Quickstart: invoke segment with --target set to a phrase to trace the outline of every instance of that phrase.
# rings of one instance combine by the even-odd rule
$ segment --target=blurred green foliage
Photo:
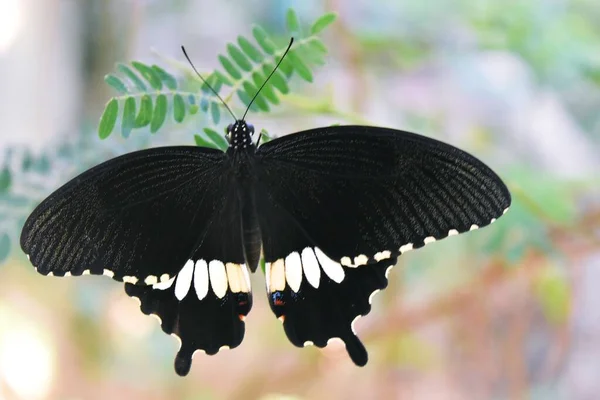
[[[311,83],[313,79],[312,67],[324,64],[327,48],[318,36],[325,28],[335,21],[336,15],[332,13],[322,15],[307,29],[303,29],[296,12],[290,8],[286,15],[288,34],[295,38],[293,46],[279,68],[267,82],[266,79],[280,60],[287,47],[287,42],[275,37],[260,26],[255,25],[252,30],[255,44],[249,39],[239,35],[237,44],[231,43],[226,44],[226,55],[219,54],[218,58],[223,70],[217,69],[206,75],[206,81],[218,93],[222,87],[230,88],[225,100],[229,104],[236,93],[244,107],[248,107],[260,87],[264,86],[250,108],[254,111],[269,112],[269,104],[276,105],[280,103],[279,96],[289,93],[288,81],[294,74]],[[105,81],[122,95],[110,99],[107,103],[98,128],[99,138],[107,138],[119,124],[119,110],[122,137],[129,137],[132,130],[150,126],[150,132],[155,133],[162,128],[170,109],[175,122],[181,123],[199,110],[209,115],[214,125],[220,124],[222,101],[210,91],[209,87],[195,76],[187,67],[184,73],[177,76],[177,72],[168,72],[169,66],[147,65],[139,61],[133,61],[129,64],[117,63],[117,69],[123,77],[111,74],[105,75]],[[195,142],[199,145],[224,149],[228,143],[214,136],[215,130],[210,127],[203,130],[207,137],[195,134]]]

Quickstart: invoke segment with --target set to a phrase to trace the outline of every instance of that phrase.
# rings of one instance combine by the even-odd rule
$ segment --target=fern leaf
[[[214,130],[210,128],[204,128],[203,130],[210,140],[218,146],[216,147],[224,151],[228,148],[228,143],[225,138]]]
[[[270,38],[264,29],[259,26],[254,26],[252,31],[253,35],[257,42],[263,50],[265,52],[270,55],[274,54],[276,50],[276,46]]]
[[[171,90],[176,90],[177,88],[177,81],[175,77],[174,77],[170,74],[160,67],[156,65],[152,65],[152,68],[159,77],[164,84]]]
[[[225,70],[234,80],[238,80],[242,78],[242,76],[240,72],[227,57],[220,55],[219,60],[221,64]]]
[[[188,94],[188,102],[189,104],[188,109],[189,113],[193,115],[197,113],[198,112],[200,107],[196,104],[196,98],[195,96],[190,94],[189,96]]]
[[[250,99],[254,98],[258,90],[258,88],[248,81],[244,81],[242,86],[244,90]],[[254,102],[260,110],[267,112],[269,111],[269,107],[267,102],[263,98],[262,94],[257,96]]]
[[[175,121],[179,123],[180,123],[184,120],[185,116],[185,102],[180,94],[175,94],[173,100],[173,116]]]
[[[104,78],[105,82],[108,84],[120,93],[124,94],[129,92],[125,84],[119,78],[114,75],[111,74],[107,74]]]
[[[286,20],[287,26],[289,31],[294,34],[298,34],[301,33],[300,28],[300,23],[297,15],[295,11],[291,8],[287,10],[286,16]]]
[[[275,71],[271,77],[269,82],[276,88],[278,89],[281,94],[285,94],[289,93],[289,88],[286,81],[285,77],[279,71]],[[273,69],[274,65],[273,64],[265,64],[263,67],[263,72],[267,77]]]
[[[151,87],[157,90],[162,90],[162,81],[160,77],[153,68],[142,63],[134,60],[131,64],[150,84]]]
[[[258,63],[262,62],[264,58],[264,55],[249,41],[245,38],[239,35],[238,39],[238,43],[240,47],[243,51],[253,62]]]
[[[125,101],[122,117],[122,121],[121,128],[122,136],[125,138],[129,137],[130,134],[135,125],[136,115],[136,100],[132,97],[128,97]]]
[[[148,95],[143,95],[140,101],[140,108],[135,120],[135,128],[139,128],[147,126],[150,122],[152,118],[153,107],[152,98]]]
[[[279,99],[273,89],[273,84],[269,81],[265,83],[267,77],[258,72],[254,72],[252,75],[252,80],[255,87],[260,87],[264,82],[265,84],[260,94],[265,97],[269,102],[276,105],[280,103]]]
[[[219,147],[214,143],[210,141],[205,139],[201,136],[195,133],[194,137],[196,145],[202,147],[213,148],[218,149]]]
[[[146,85],[144,83],[133,70],[126,65],[121,63],[120,63],[118,64],[117,65],[117,69],[129,78],[129,79],[135,86],[138,90],[142,91],[146,91],[147,89]]]
[[[156,99],[156,103],[150,125],[150,132],[153,133],[157,132],[163,124],[166,118],[167,108],[167,99],[164,94],[160,94]]]
[[[220,122],[220,113],[219,104],[215,102],[211,102],[213,103],[210,103],[210,111],[211,117],[214,123],[217,124]]]
[[[228,53],[230,56],[242,70],[248,72],[252,70],[252,65],[248,59],[240,49],[231,43],[227,45]]]
[[[312,73],[310,69],[304,62],[301,57],[298,57],[297,52],[292,52],[288,54],[289,65],[290,63],[295,71],[301,78],[309,82],[313,82],[313,77]]]
[[[335,13],[329,13],[322,16],[315,21],[311,27],[310,31],[312,35],[316,35],[320,33],[322,31],[328,26],[336,20],[337,16]]]
[[[226,44],[225,52],[218,56],[220,66],[209,74],[203,73],[210,86],[218,93],[226,86],[226,93],[220,96],[231,106],[232,97],[237,96],[244,107],[248,106],[260,86],[265,85],[250,107],[252,111],[268,112],[272,106],[280,103],[280,96],[290,93],[289,82],[295,75],[308,82],[313,82],[315,66],[324,64],[328,49],[317,36],[335,20],[335,14],[324,14],[305,30],[295,11],[289,9],[286,15],[286,26],[296,39],[286,58],[267,82],[266,80],[285,51],[288,42],[275,38],[259,25],[253,26],[251,39],[239,35],[235,43]],[[210,88],[193,74],[189,68],[178,74],[172,73],[162,66],[148,64],[133,60],[130,64],[117,63],[117,74],[107,74],[105,81],[120,94],[108,102],[101,118],[98,130],[100,138],[107,138],[118,125],[124,137],[129,136],[132,130],[146,128],[153,134],[165,125],[167,113],[171,110],[174,123],[184,123],[192,115],[203,111],[216,126],[220,123],[222,114],[220,101]],[[172,63],[178,67],[179,60]]]
[[[99,135],[101,139],[105,139],[111,134],[116,122],[118,113],[118,101],[114,98],[108,102],[102,115],[100,121],[98,131]]]

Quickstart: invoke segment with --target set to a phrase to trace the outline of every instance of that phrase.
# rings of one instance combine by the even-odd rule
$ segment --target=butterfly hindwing
[[[105,274],[119,280],[135,283],[166,281],[175,275],[189,258],[199,238],[207,228],[225,193],[224,185],[230,183],[224,170],[225,154],[216,150],[189,146],[157,148],[130,153],[103,163],[83,173],[53,193],[36,208],[26,222],[21,235],[21,246],[39,273],[57,275]]]
[[[175,360],[175,370],[180,375],[186,375],[189,371],[195,351],[200,350],[210,355],[216,354],[222,347],[231,348],[237,347],[242,341],[245,330],[244,320],[252,306],[252,299],[249,272],[244,260],[241,222],[236,187],[232,184],[227,195],[220,204],[210,225],[201,239],[198,247],[185,265],[171,281],[150,286],[126,284],[125,289],[128,295],[139,299],[142,313],[158,315],[163,332],[176,335],[182,343]]]
[[[361,366],[367,364],[368,356],[366,350],[354,331],[354,322],[358,317],[366,315],[370,312],[372,297],[377,291],[387,288],[387,271],[396,264],[396,258],[381,261],[364,268],[339,267],[340,274],[330,276],[321,268],[321,276],[319,284],[316,288],[308,279],[303,279],[297,294],[288,286],[283,291],[270,293],[270,304],[276,316],[283,319],[283,325],[287,336],[293,344],[299,347],[313,344],[319,347],[325,347],[332,338],[338,338],[342,340],[350,357],[354,363]],[[303,250],[303,255],[312,250]]]
[[[510,204],[510,195],[504,184],[488,167],[472,156],[449,145],[415,134],[381,128],[344,126],[318,129],[299,133],[271,141],[258,149],[256,167],[256,193],[265,260],[267,264],[267,287],[272,309],[283,321],[288,338],[298,347],[309,341],[321,347],[332,337],[341,337],[353,361],[360,365],[366,363],[366,352],[349,326],[356,316],[368,314],[370,294],[387,286],[385,271],[396,263],[397,257],[404,252],[443,238],[485,226],[499,218]]]

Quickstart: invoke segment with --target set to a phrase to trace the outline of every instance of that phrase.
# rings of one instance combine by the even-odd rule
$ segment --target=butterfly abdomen
[[[242,238],[245,258],[248,266],[253,273],[257,268],[261,253],[261,235],[259,226],[254,194],[251,190],[253,179],[250,175],[251,171],[248,167],[244,173],[244,179],[237,179],[238,189],[238,194],[240,214],[242,219]],[[244,164],[242,168],[247,167]]]

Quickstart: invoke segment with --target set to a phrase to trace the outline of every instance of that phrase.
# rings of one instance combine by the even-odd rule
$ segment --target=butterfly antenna
[[[238,120],[237,119],[232,111],[225,101],[221,98],[217,91],[214,90],[211,86],[201,75],[197,70],[190,59],[183,45],[182,44],[181,48],[187,60],[192,67],[195,72],[198,76],[203,82],[216,96],[222,103],[229,112],[233,117],[236,122]]]
[[[242,120],[245,120],[245,117],[250,108],[252,104],[271,77],[275,72],[276,71],[288,52],[293,44],[294,38],[292,37],[288,46],[281,58],[273,70],[263,83],[254,96],[250,102],[244,114],[243,115]]]

